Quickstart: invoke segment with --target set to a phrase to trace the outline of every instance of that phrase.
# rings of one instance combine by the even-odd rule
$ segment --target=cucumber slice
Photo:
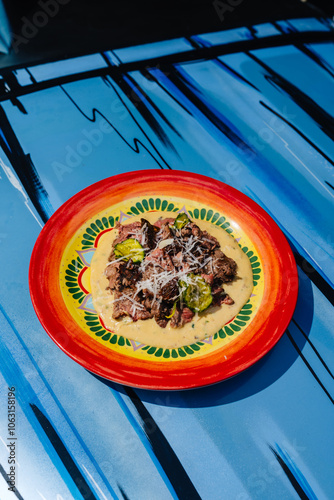
[[[191,273],[187,275],[187,282],[181,280],[179,284],[183,293],[183,299],[186,304],[192,311],[197,312],[201,312],[208,308],[211,304],[213,299],[211,292],[211,287],[201,276]]]
[[[117,258],[123,258],[124,261],[129,261],[127,260],[132,259],[133,263],[138,263],[142,261],[145,257],[145,253],[143,247],[136,239],[130,238],[117,244],[114,249],[114,253]]]
[[[190,222],[191,222],[187,215],[184,213],[180,213],[175,220],[173,226],[174,228],[179,229],[183,228],[184,226]]]

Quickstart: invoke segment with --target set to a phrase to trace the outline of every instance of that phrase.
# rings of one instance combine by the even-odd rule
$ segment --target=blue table
[[[0,496],[2,500],[130,499],[135,500],[203,499],[207,500],[290,499],[334,499],[333,460],[334,456],[333,411],[333,296],[334,270],[333,239],[334,160],[334,32],[330,20],[309,18],[280,21],[99,53],[27,67],[9,68],[2,72],[0,114],[0,233],[2,270],[0,284]],[[258,202],[280,226],[292,246],[298,266],[300,288],[296,311],[286,332],[272,351],[253,367],[233,379],[206,388],[180,392],[160,392],[139,390],[100,380],[67,357],[49,338],[35,315],[29,296],[28,270],[31,253],[39,232],[53,212],[75,193],[98,180],[126,171],[157,168],[176,169],[204,174],[232,185]],[[15,438],[8,423],[8,388],[14,388],[16,404]],[[8,463],[14,455],[17,463]]]

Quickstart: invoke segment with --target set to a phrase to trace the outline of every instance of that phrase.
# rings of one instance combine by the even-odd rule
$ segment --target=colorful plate
[[[165,390],[193,388],[207,385],[232,377],[253,364],[268,352],[283,334],[293,314],[298,292],[297,270],[291,250],[283,234],[271,218],[253,201],[233,188],[215,180],[203,176],[177,171],[149,170],[118,175],[96,183],[72,197],[53,215],[43,229],[33,250],[29,274],[30,291],[35,310],[44,328],[56,344],[68,355],[91,372],[110,380],[135,387]],[[107,330],[94,310],[90,290],[90,262],[103,234],[113,229],[117,221],[130,221],[134,215],[156,210],[177,213],[187,211],[193,220],[205,220],[230,233],[250,259],[253,271],[254,288],[251,297],[236,317],[209,338],[197,343],[175,349],[166,349],[138,343]]]

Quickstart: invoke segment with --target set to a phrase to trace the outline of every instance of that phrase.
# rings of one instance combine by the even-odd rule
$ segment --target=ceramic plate
[[[292,252],[283,234],[266,212],[253,201],[233,188],[213,179],[180,171],[149,170],[118,175],[96,183],[77,194],[60,207],[44,227],[35,245],[31,260],[29,280],[32,301],[40,321],[51,338],[69,356],[93,373],[110,380],[135,387],[166,390],[200,387],[232,377],[253,364],[268,352],[284,333],[294,311],[298,289],[297,271]],[[131,223],[131,217],[151,211],[181,212],[187,212],[194,221],[205,220],[229,233],[247,255],[252,266],[254,287],[250,299],[236,316],[207,339],[180,348],[166,349],[133,341],[108,330],[101,321],[92,304],[90,280],[90,264],[102,235],[113,230],[117,221]]]

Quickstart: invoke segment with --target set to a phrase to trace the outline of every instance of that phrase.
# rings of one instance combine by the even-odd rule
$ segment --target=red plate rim
[[[201,387],[222,381],[236,375],[255,363],[271,350],[286,330],[294,311],[298,294],[298,274],[292,251],[283,233],[270,216],[254,201],[234,188],[214,179],[202,175],[181,171],[143,170],[116,175],[100,181],[75,194],[54,213],[42,230],[33,249],[29,271],[29,285],[32,302],[36,313],[43,327],[54,342],[69,356],[86,369],[106,379],[133,387],[157,390],[177,390]],[[133,359],[115,352],[100,344],[86,334],[82,335],[82,330],[71,318],[62,299],[58,280],[61,253],[59,241],[66,242],[80,226],[94,214],[123,199],[143,195],[148,197],[150,193],[173,195],[212,205],[224,202],[239,224],[247,225],[266,268],[265,300],[262,311],[258,311],[254,319],[242,335],[232,342],[233,349],[224,349],[228,359],[224,360],[219,350],[205,355],[180,361],[162,362]]]

